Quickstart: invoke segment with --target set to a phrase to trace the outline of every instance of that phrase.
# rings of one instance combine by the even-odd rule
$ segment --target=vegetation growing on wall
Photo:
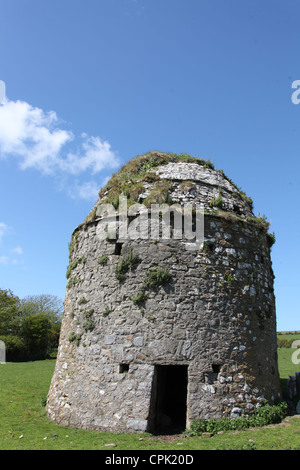
[[[124,280],[128,271],[133,268],[138,264],[139,260],[134,250],[127,250],[121,257],[121,258],[115,266],[114,271],[116,278],[120,281]]]
[[[127,203],[128,207],[135,203],[142,203],[148,207],[155,203],[161,204],[165,203],[172,204],[173,202],[170,195],[170,191],[172,184],[170,181],[162,180],[155,172],[155,168],[162,165],[166,165],[171,162],[184,162],[197,164],[205,168],[214,169],[214,165],[211,161],[193,157],[187,154],[182,154],[164,153],[156,151],[154,152],[149,152],[142,156],[138,156],[127,163],[116,173],[112,177],[105,187],[100,190],[99,195],[102,204],[106,203],[111,204],[117,209],[119,205],[119,196],[122,194],[127,197]],[[236,191],[232,192],[232,196],[242,200],[244,205],[249,207],[251,211],[253,208],[253,201],[229,178],[224,174],[223,170],[215,170],[234,187]],[[240,217],[241,220],[257,224],[261,227],[267,230],[269,225],[264,216],[246,218]],[[223,206],[223,199],[221,193],[211,201],[211,213],[221,210]],[[180,191],[186,191],[192,189],[192,182],[185,181],[180,184]],[[84,223],[91,221],[96,217],[97,207],[96,205],[86,219]],[[145,193],[146,186],[150,192],[142,201],[140,199],[141,194]],[[71,245],[71,252],[76,241],[76,233]],[[152,188],[147,187],[147,183],[154,184]],[[220,215],[228,214],[228,212],[222,211]]]
[[[71,240],[68,246],[69,248],[69,261],[71,261],[72,256],[73,252],[77,249],[78,245],[78,241],[79,233],[77,230],[76,232],[74,232],[71,238]]]
[[[67,269],[66,276],[67,280],[69,278],[72,271],[73,270],[80,264],[85,264],[86,260],[86,257],[84,256],[81,257],[76,259],[70,263]]]
[[[171,276],[169,271],[165,268],[159,266],[155,268],[153,268],[148,270],[145,281],[144,280],[145,287],[150,288],[152,289],[165,284],[170,280]]]
[[[198,436],[205,432],[215,434],[222,431],[237,430],[244,430],[253,427],[259,427],[279,423],[287,416],[288,408],[286,402],[282,402],[277,405],[272,406],[268,405],[263,406],[255,411],[251,416],[235,418],[230,418],[226,417],[222,419],[204,419],[196,420],[191,423],[190,430],[185,432],[185,436]]]
[[[83,334],[74,334],[76,333],[72,331],[69,336],[68,339],[70,343],[73,343],[74,342],[76,346],[79,346],[82,335]]]
[[[136,305],[141,306],[148,298],[147,290],[152,290],[164,285],[170,281],[171,275],[168,269],[158,266],[155,268],[151,268],[148,270],[141,289],[137,293],[132,299],[133,303]]]
[[[107,255],[103,255],[98,258],[98,263],[99,265],[104,266],[106,265],[108,260],[108,256]]]
[[[124,194],[127,198],[128,207],[132,204],[139,202],[139,196],[145,189],[145,183],[161,183],[159,176],[155,172],[155,168],[162,165],[166,165],[171,162],[180,162],[195,163],[206,168],[215,169],[212,161],[191,157],[188,153],[182,154],[164,153],[156,151],[147,153],[131,160],[122,167],[118,172],[114,174],[105,187],[100,190],[99,197],[102,203],[107,203],[112,204],[117,210],[119,203],[119,195]],[[160,189],[164,192],[162,196],[158,195],[160,187],[156,186],[146,203],[150,205],[152,201],[160,200],[171,203],[164,186]],[[94,219],[96,214],[97,207],[94,207],[85,220],[86,223]]]
[[[223,200],[220,190],[218,196],[214,197],[210,202],[210,206],[213,208],[215,207],[222,208],[223,204]]]
[[[81,282],[82,282],[82,279],[77,277],[72,277],[74,278],[70,278],[67,284],[67,287],[68,289],[72,287]]]
[[[148,297],[145,291],[144,290],[140,290],[136,295],[132,297],[132,300],[135,305],[140,305],[144,303],[148,298]]]

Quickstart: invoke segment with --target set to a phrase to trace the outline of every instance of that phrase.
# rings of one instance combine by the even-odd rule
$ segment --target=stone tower
[[[159,432],[184,429],[196,418],[236,417],[250,414],[266,401],[272,403],[281,396],[277,362],[275,303],[270,248],[275,238],[268,233],[268,224],[264,217],[255,217],[252,211],[252,200],[210,162],[188,156],[152,152],[132,160],[121,169],[99,193],[99,199],[88,217],[73,233],[70,245],[70,262],[67,272],[67,284],[61,335],[56,365],[47,400],[48,415],[59,424],[81,428],[128,432],[139,431]],[[153,205],[202,206],[204,210],[204,242],[196,249],[187,249],[186,239],[173,237],[163,238],[161,224],[153,238],[148,236],[138,218],[145,207],[144,220],[149,222]],[[122,237],[118,223],[122,219],[127,225],[134,223],[135,237]],[[128,212],[115,218],[109,208],[117,212],[121,194],[126,197]],[[135,202],[141,204],[139,215],[130,209]],[[174,232],[175,216],[170,222]]]

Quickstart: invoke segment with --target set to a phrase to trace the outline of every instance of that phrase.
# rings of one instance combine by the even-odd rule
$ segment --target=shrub
[[[275,244],[276,241],[275,232],[271,233],[267,233],[267,239],[270,247],[274,246],[272,245]]]
[[[94,329],[95,325],[94,321],[90,319],[89,319],[85,321],[82,326],[83,326],[83,328],[86,332],[91,331]]]
[[[50,328],[51,324],[49,319],[46,314],[40,313],[42,314],[35,314],[29,315],[23,320],[21,328],[21,336],[24,342],[25,346],[28,356],[32,359],[44,359],[47,355],[48,350],[49,346],[49,336]]]
[[[6,361],[19,361],[24,359],[25,358],[25,354],[26,348],[23,339],[17,336],[11,335],[2,335],[1,337],[0,335],[0,340],[4,342],[5,343],[6,355]]]
[[[165,203],[170,205],[174,204],[173,203],[172,199],[169,193],[171,186],[170,182],[166,181],[158,181],[150,192],[150,193],[144,201],[144,205],[149,208],[150,208],[152,204],[158,204],[160,205]]]
[[[213,198],[210,202],[210,207],[215,207],[222,208],[223,204],[223,200],[221,195],[219,192],[218,196]]]
[[[148,270],[147,275],[145,281],[145,286],[149,288],[154,288],[165,284],[170,280],[171,276],[168,270],[168,269],[158,266],[157,268]]]
[[[103,255],[98,258],[98,263],[99,265],[104,266],[106,265],[108,260],[108,256],[107,255]]]
[[[277,339],[277,347],[280,348],[290,348],[292,344],[293,340],[288,340],[285,338],[279,338],[281,339]]]
[[[111,311],[109,307],[106,307],[104,311],[103,310],[103,315],[104,317],[108,316]]]
[[[132,296],[132,300],[135,305],[139,305],[143,303],[147,300],[148,297],[146,293],[142,290],[141,289],[133,298]]]
[[[246,220],[251,223],[254,223],[259,227],[265,230],[266,232],[269,228],[270,224],[270,222],[268,222],[267,217],[264,215],[258,214],[258,216],[256,217],[246,217]]]
[[[79,241],[78,240],[79,236],[79,232],[77,232],[71,236],[71,241],[68,246],[69,248],[69,260],[71,260],[72,255],[75,249],[77,249]]]
[[[94,329],[95,325],[94,321],[92,320],[92,316],[94,312],[94,309],[90,309],[90,310],[85,311],[82,313],[83,317],[85,320],[82,325],[83,329],[87,332],[87,331],[91,331]]]
[[[251,210],[253,210],[253,201],[251,197],[248,197],[244,191],[240,190],[240,194],[244,202],[248,203],[250,207]]]
[[[224,280],[228,282],[233,282],[234,280],[233,276],[229,273],[230,274],[225,274],[224,276]]]
[[[281,402],[277,405],[266,405],[258,409],[250,416],[231,419],[227,417],[220,419],[206,419],[194,420],[191,424],[191,428],[185,432],[186,436],[197,436],[205,432],[209,432],[215,434],[220,431],[241,430],[251,427],[257,427],[280,423],[287,415],[288,408],[286,402]]]
[[[185,180],[181,182],[179,186],[181,192],[189,192],[196,187],[196,183],[192,181],[188,180]]]
[[[9,291],[4,291],[0,289],[0,332],[1,340],[4,341],[6,349],[6,357],[8,361],[18,361],[40,359],[44,359],[50,352],[52,348],[56,348],[58,344],[61,322],[61,318],[63,306],[61,300],[54,296],[44,294],[37,296],[28,296],[21,300],[15,296]]]
[[[204,166],[206,168],[214,169],[215,168],[213,162],[212,163],[210,159],[207,159],[204,163],[203,167]]]
[[[83,281],[81,280],[83,279],[76,277],[69,279],[68,283],[67,284],[67,288],[70,288]]]
[[[83,313],[83,317],[86,319],[92,318],[91,317],[94,312],[94,309],[89,309],[91,310],[85,311]]]
[[[67,280],[69,278],[72,271],[73,270],[77,267],[79,263],[85,264],[86,260],[86,258],[87,257],[83,256],[79,258],[70,263],[67,269],[66,276]]]
[[[134,250],[127,250],[122,256],[120,260],[116,265],[114,268],[115,275],[118,280],[121,281],[125,279],[125,274],[128,270],[133,268],[139,261],[137,256]]]
[[[68,338],[69,342],[73,342],[77,345],[75,346],[79,346],[80,341],[82,336],[81,334],[76,334],[73,332],[71,332]]]

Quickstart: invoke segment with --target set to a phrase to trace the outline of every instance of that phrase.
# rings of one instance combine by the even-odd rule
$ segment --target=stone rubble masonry
[[[81,225],[73,232],[70,262],[80,259],[71,273],[66,291],[61,335],[56,365],[47,400],[47,413],[58,424],[80,428],[127,432],[139,432],[148,430],[152,383],[155,365],[172,365],[183,364],[188,366],[187,415],[187,428],[194,419],[205,418],[239,417],[250,414],[266,400],[271,404],[281,396],[277,361],[276,316],[270,248],[265,229],[241,217],[254,217],[250,206],[232,184],[214,170],[190,163],[173,162],[153,169],[163,179],[169,179],[174,183],[171,190],[172,200],[184,203],[191,201],[205,204],[205,209],[211,209],[210,200],[222,191],[224,213],[213,211],[205,214],[205,243],[200,251],[187,251],[182,240],[125,240],[117,250],[117,240],[100,240],[97,236],[97,217]],[[143,288],[148,270],[158,266],[167,269],[171,276],[167,284],[146,291],[147,297],[139,305],[132,300]],[[139,261],[124,274],[125,278],[120,282],[115,275],[115,266],[126,252],[133,249]],[[192,181],[185,192],[181,183],[186,180]],[[98,264],[99,257],[105,257],[105,262]],[[121,364],[130,365],[127,369],[122,370]],[[149,189],[145,184],[145,198]],[[240,217],[229,216],[238,213]]]

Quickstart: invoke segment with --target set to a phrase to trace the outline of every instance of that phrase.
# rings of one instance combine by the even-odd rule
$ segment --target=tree
[[[18,336],[12,335],[2,335],[1,337],[0,335],[0,340],[4,342],[6,351],[6,359],[9,361],[21,361],[25,359],[26,357],[26,351],[25,344],[23,340],[23,339]]]
[[[39,344],[42,350],[42,343],[47,344],[46,352],[40,354],[47,354],[51,348],[56,348],[58,347],[61,324],[61,320],[63,311],[63,301],[54,295],[42,294],[43,295],[28,296],[21,300],[20,304],[20,308],[22,312],[22,327],[24,323],[26,327],[22,329],[22,336],[31,352],[35,357],[37,353],[35,344]],[[42,327],[42,319],[46,317],[48,319],[47,334],[46,331],[41,332],[45,326],[46,328],[46,323]],[[30,338],[32,328],[37,330],[35,338]],[[39,320],[34,321],[34,317],[38,317]],[[44,339],[42,342],[42,335]],[[29,329],[29,324],[31,325]]]
[[[6,290],[0,289],[0,335],[18,335],[20,328],[20,318],[21,314],[20,309],[20,299],[13,294],[11,290]]]
[[[50,334],[51,323],[49,319],[46,314],[42,313],[38,314],[30,314],[24,317],[21,328],[21,336],[24,342],[27,354],[29,358],[34,359],[45,359],[47,355],[48,351]]]
[[[62,300],[55,296],[46,294],[35,296],[28,296],[21,300],[9,290],[4,290],[0,289],[0,339],[6,344],[7,360],[16,360],[41,359],[45,358],[52,348],[56,348],[58,345],[63,308],[63,304]]]
[[[49,319],[52,323],[61,322],[61,319],[63,311],[63,303],[61,299],[54,295],[42,294],[43,295],[28,296],[21,300],[20,305],[23,315],[34,314],[38,314],[42,313],[46,314]]]

